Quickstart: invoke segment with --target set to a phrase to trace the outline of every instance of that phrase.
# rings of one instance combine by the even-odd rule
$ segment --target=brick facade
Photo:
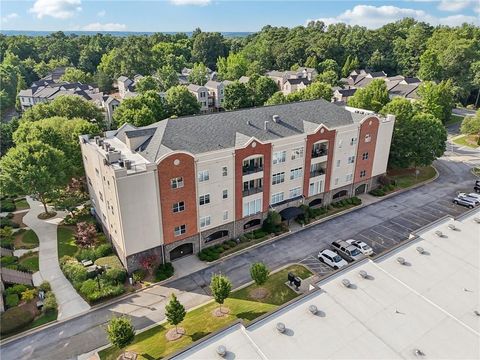
[[[372,177],[372,172],[375,153],[377,137],[379,125],[379,119],[375,117],[370,117],[363,120],[360,125],[360,129],[358,139],[358,143],[354,177],[354,182],[355,184],[366,181]],[[363,160],[363,154],[365,154],[368,153],[368,158]],[[361,171],[365,171],[365,176],[361,176]],[[371,140],[366,141],[367,137]]]

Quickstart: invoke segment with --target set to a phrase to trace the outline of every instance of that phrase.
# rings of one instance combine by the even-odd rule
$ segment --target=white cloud
[[[59,19],[67,19],[73,17],[75,13],[81,11],[81,0],[36,0],[32,8],[29,9],[30,12],[36,14],[37,18],[41,19],[46,16],[48,16]]]
[[[473,4],[473,1],[467,0],[441,0],[438,6],[438,9],[444,11],[453,11],[451,12],[459,11]]]
[[[439,24],[453,26],[459,25],[464,22],[476,24],[480,24],[480,20],[476,16],[458,15],[443,17],[436,17],[429,14],[422,10],[418,10],[406,8],[401,8],[393,6],[383,6],[357,5],[351,9],[345,11],[336,17],[322,18],[316,19],[328,25],[334,23],[343,22],[350,25],[357,25],[364,26],[368,28],[377,28],[382,26],[387,23],[393,22],[409,17],[435,25]]]
[[[106,15],[106,11],[104,10],[99,11],[96,15],[98,16],[96,17],[104,17]]]
[[[87,31],[123,31],[127,28],[125,24],[115,23],[100,23],[96,22],[98,23],[93,23],[86,25],[82,27],[82,30]]]
[[[7,23],[11,20],[13,20],[19,17],[17,13],[11,13],[1,18],[1,20],[3,23]]]
[[[207,5],[211,3],[211,0],[170,0],[170,2],[174,5],[181,5],[179,6],[186,5],[190,5],[203,6]]]

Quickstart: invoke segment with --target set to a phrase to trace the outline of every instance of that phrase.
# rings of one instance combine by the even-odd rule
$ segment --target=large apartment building
[[[315,100],[227,112],[168,119],[140,128],[126,124],[117,130],[106,132],[104,137],[80,136],[81,144],[90,195],[94,209],[116,249],[121,260],[129,271],[136,270],[140,259],[147,254],[154,254],[161,261],[170,261],[189,254],[196,253],[203,248],[240,235],[259,227],[271,209],[284,214],[286,209],[302,205],[319,206],[350,196],[361,194],[377,186],[377,177],[385,173],[395,118],[390,115],[383,117],[368,111],[341,107],[323,100]]]

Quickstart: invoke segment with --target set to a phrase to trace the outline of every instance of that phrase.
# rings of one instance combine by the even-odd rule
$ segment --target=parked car
[[[480,193],[480,180],[476,180],[475,182],[474,189],[475,192]]]
[[[459,195],[453,199],[453,203],[456,204],[468,207],[469,208],[473,208],[478,205],[480,204],[480,202],[477,200],[471,197],[460,195]]]
[[[354,246],[342,240],[338,240],[331,243],[332,246],[335,251],[346,260],[358,260],[364,258],[364,256],[357,247]]]
[[[364,255],[368,256],[373,254],[373,250],[370,246],[365,243],[361,241],[352,239],[349,239],[345,241],[353,246],[354,246]]]
[[[318,257],[319,260],[324,263],[335,269],[339,269],[349,264],[344,260],[344,259],[334,252],[328,249],[326,249],[319,252]]]
[[[474,193],[459,193],[459,195],[469,197],[480,202],[480,194]]]

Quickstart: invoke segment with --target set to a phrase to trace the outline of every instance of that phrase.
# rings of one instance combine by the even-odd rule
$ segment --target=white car
[[[472,198],[477,201],[480,201],[480,194],[474,193],[459,193],[459,196]]]
[[[348,243],[354,246],[359,249],[360,252],[366,256],[369,256],[373,254],[373,250],[370,246],[363,242],[358,240],[350,239],[345,241]]]
[[[341,256],[330,250],[326,249],[324,250],[319,252],[318,257],[319,260],[324,263],[335,269],[339,269],[343,267],[344,266],[348,265],[347,261],[345,261]]]

